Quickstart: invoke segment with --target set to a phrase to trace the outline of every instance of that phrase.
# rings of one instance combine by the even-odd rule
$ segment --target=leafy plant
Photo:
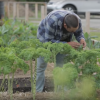
[[[56,43],[46,42],[48,43],[44,43],[43,46],[45,48],[51,51],[52,55],[51,57],[51,61],[49,62],[54,62],[54,66],[56,67],[56,56],[58,53],[65,54],[69,53],[72,48],[70,45],[62,43]]]
[[[96,100],[96,92],[95,85],[96,87],[95,80],[92,76],[84,76],[86,77],[82,77],[82,78],[79,82],[75,82],[75,88],[72,88],[67,95],[67,97],[71,100],[75,99],[76,100]]]
[[[55,91],[59,90],[58,89],[58,86],[62,86],[62,90],[66,87],[68,89],[73,87],[74,85],[75,80],[78,76],[78,73],[73,64],[69,63],[66,64],[62,67],[58,67],[54,68],[53,72],[53,76],[55,85]]]
[[[97,36],[91,36],[87,33],[84,34],[84,35],[86,43],[87,43],[87,47],[90,49],[93,49],[100,48],[100,42],[95,42],[93,39],[97,38]]]
[[[4,74],[4,77],[1,85],[0,88],[1,89],[4,83],[5,79],[5,75],[8,75],[8,87],[9,91],[8,89],[10,96],[11,100],[12,100],[12,92],[13,94],[12,90],[13,91],[12,87],[13,89],[13,84],[14,74],[17,69],[18,68],[22,69],[24,72],[25,73],[29,70],[29,66],[21,59],[16,56],[16,52],[14,48],[12,48],[4,47],[6,48],[2,47],[0,49],[0,74]],[[9,74],[12,73],[12,78],[10,83]]]
[[[36,71],[37,67],[35,66],[37,66],[37,62],[36,62],[38,57],[41,57],[39,56],[44,57],[45,62],[46,61],[49,61],[51,54],[51,52],[50,51],[46,49],[41,46],[41,42],[37,41],[33,41],[32,40],[24,42],[29,45],[18,46],[18,47],[22,47],[21,50],[20,55],[19,53],[19,57],[25,60],[26,61],[30,61],[31,75],[31,84],[33,96],[33,99],[35,100],[36,88],[35,84],[36,86]],[[34,82],[33,79],[33,66],[32,61],[34,60],[35,61],[34,74]],[[24,43],[23,41],[22,43]]]
[[[21,22],[10,20],[4,20],[4,23],[2,27],[0,27],[0,45],[2,46],[6,46],[10,45],[10,43],[17,39],[20,41],[24,41],[22,40],[27,41],[30,39],[35,39],[36,37],[36,32],[37,26],[33,25],[32,27],[32,24],[26,24]]]

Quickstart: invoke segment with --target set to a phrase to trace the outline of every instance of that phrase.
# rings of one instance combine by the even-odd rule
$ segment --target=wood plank
[[[43,20],[45,16],[44,17],[45,14],[44,9],[45,11],[44,6],[41,6],[41,20]]]
[[[35,3],[40,4],[45,4],[45,2],[22,2],[19,1],[15,3],[20,3],[27,4],[25,3],[32,4],[37,4]],[[9,1],[9,3],[14,3],[16,1]],[[8,1],[3,1],[6,2]]]
[[[86,32],[89,33],[90,33],[90,12],[86,12]]]
[[[44,5],[45,9],[45,17],[47,14],[47,4]]]
[[[17,18],[19,18],[19,3],[17,3]]]
[[[35,7],[35,18],[38,18],[38,4],[36,2]]]
[[[27,2],[25,5],[25,21],[27,22],[29,18],[29,4]]]
[[[13,5],[13,19],[16,19],[16,2],[14,2]]]
[[[9,12],[10,14],[9,9],[9,2],[5,2],[7,3],[4,3],[5,12],[5,16],[8,17],[9,17]]]

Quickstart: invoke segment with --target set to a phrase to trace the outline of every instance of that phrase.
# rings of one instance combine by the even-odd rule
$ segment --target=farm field
[[[96,37],[91,36],[87,33],[84,34],[87,43],[87,47],[83,50],[82,46],[81,46],[77,49],[73,49],[72,47],[67,44],[61,43],[55,43],[47,42],[49,43],[44,43],[38,42],[40,41],[36,39],[37,28],[38,26],[32,23],[28,23],[9,20],[4,20],[4,24],[0,27],[0,100],[100,100],[100,43],[94,41],[91,39]],[[44,57],[44,60],[49,63],[45,72],[46,79],[45,82],[46,91],[42,93],[36,93],[36,80],[37,58],[41,56]],[[65,64],[61,67],[57,67],[56,62],[56,55],[59,53],[66,55],[65,60],[64,59]],[[33,81],[33,77],[34,75],[34,79]]]

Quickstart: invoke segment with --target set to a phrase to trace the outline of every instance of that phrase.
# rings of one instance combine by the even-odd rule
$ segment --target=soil
[[[33,100],[32,98],[31,89],[30,75],[31,77],[30,73],[30,69],[25,75],[24,72],[20,69],[19,69],[15,72],[14,76],[13,87],[13,98],[14,96],[13,100]],[[52,71],[54,67],[54,64],[52,63],[48,63],[45,73],[45,77],[46,75],[45,80],[46,78],[45,83],[45,91],[44,93],[41,93],[41,97],[43,98],[45,98],[41,100],[47,100],[45,96],[43,97],[43,94],[45,95],[49,93],[54,90],[54,87],[52,75]],[[8,85],[8,81],[7,77],[8,77],[7,75],[4,83],[3,88],[3,89],[0,93],[0,100],[10,100],[10,98],[7,92],[8,87],[7,83]],[[0,75],[0,85],[3,79],[3,75]],[[35,63],[33,60],[33,71],[34,69]],[[40,100],[40,98],[37,96],[36,95],[37,99],[35,100]],[[10,74],[10,78],[12,78],[12,74]],[[29,64],[29,62],[25,62],[28,64]]]
[[[25,75],[22,70],[18,69],[15,74],[14,78],[13,87],[13,100],[33,100],[31,90],[30,73],[30,69]],[[69,92],[65,93],[64,94],[63,96],[62,94],[60,91],[57,93],[54,92],[54,85],[52,76],[52,72],[54,67],[54,64],[52,63],[48,63],[47,68],[45,72],[46,79],[45,82],[46,91],[41,93],[36,93],[36,99],[34,100],[70,100],[68,98],[68,93]],[[4,91],[2,92],[1,90],[0,95],[0,100],[10,100],[10,96],[8,95],[7,88],[7,82],[8,84],[7,75],[6,78],[4,86]],[[97,90],[97,99],[95,100],[100,100],[100,90]],[[0,75],[0,85],[2,80],[3,79],[3,75]],[[77,97],[79,99],[74,99],[76,100],[84,100],[80,98],[80,99]],[[10,78],[12,78],[12,74],[10,74]],[[33,60],[33,67],[35,63]],[[65,98],[63,99],[63,97],[64,95]],[[93,99],[89,99],[87,100],[91,100]],[[28,63],[29,65],[29,62],[25,62]]]
[[[25,78],[15,78],[13,82],[13,93],[20,92],[30,92],[31,90],[31,80],[30,82],[31,78],[29,77]],[[53,79],[50,77],[46,77],[45,80],[45,87],[44,91],[48,91],[49,92],[54,90],[54,88]],[[5,92],[8,90],[8,80],[6,79],[3,85],[2,91]],[[2,81],[2,80],[1,78],[0,81],[0,85]]]
[[[53,92],[44,92],[40,93],[36,93],[35,100],[100,100],[100,98],[98,97],[94,99],[92,98],[85,99],[81,98],[84,96],[80,97],[81,96],[77,94],[73,99],[69,99],[68,96],[69,98],[68,94],[69,96],[69,92],[64,93],[60,92],[57,93]],[[21,93],[17,93],[13,94],[13,100],[33,100],[32,95],[32,93],[30,92],[25,92],[27,93],[19,92]],[[5,93],[0,93],[0,100],[10,100],[10,96],[6,93],[8,92],[3,92]]]
[[[25,75],[24,73],[21,69],[17,69],[17,70],[14,75],[14,78],[26,78],[31,76],[30,71],[30,69]],[[52,77],[52,73],[54,66],[54,64],[52,63],[48,63],[45,73],[45,76],[48,77]],[[33,69],[34,71],[35,62],[33,60]],[[0,79],[3,79],[3,75],[0,75]],[[12,74],[10,74],[10,78],[12,78]],[[28,60],[26,63],[29,65],[29,64]],[[9,76],[6,76],[6,80],[7,78]]]
[[[53,92],[47,92],[43,93],[37,93],[36,95],[36,99],[34,100],[62,100],[61,96]],[[25,93],[17,93],[13,94],[13,100],[33,100],[32,96],[33,95],[29,92]],[[9,95],[8,96],[6,92],[4,95],[3,93],[1,98],[0,96],[0,100],[10,100],[10,96]]]

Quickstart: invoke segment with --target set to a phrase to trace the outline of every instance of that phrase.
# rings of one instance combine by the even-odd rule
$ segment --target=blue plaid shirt
[[[82,27],[80,18],[74,13],[64,10],[55,10],[57,11],[53,11],[46,16],[46,18],[41,21],[38,28],[37,35],[37,39],[38,39],[42,42],[47,42],[51,41],[53,44],[54,42],[59,43],[59,42],[68,43],[65,41],[61,41],[62,37],[65,36],[64,33],[63,29],[63,25],[64,17],[68,14],[73,14],[77,16],[79,20],[79,28],[75,31],[77,32],[71,33],[71,35],[74,34],[75,37],[78,42],[80,41],[80,39],[84,38]]]

